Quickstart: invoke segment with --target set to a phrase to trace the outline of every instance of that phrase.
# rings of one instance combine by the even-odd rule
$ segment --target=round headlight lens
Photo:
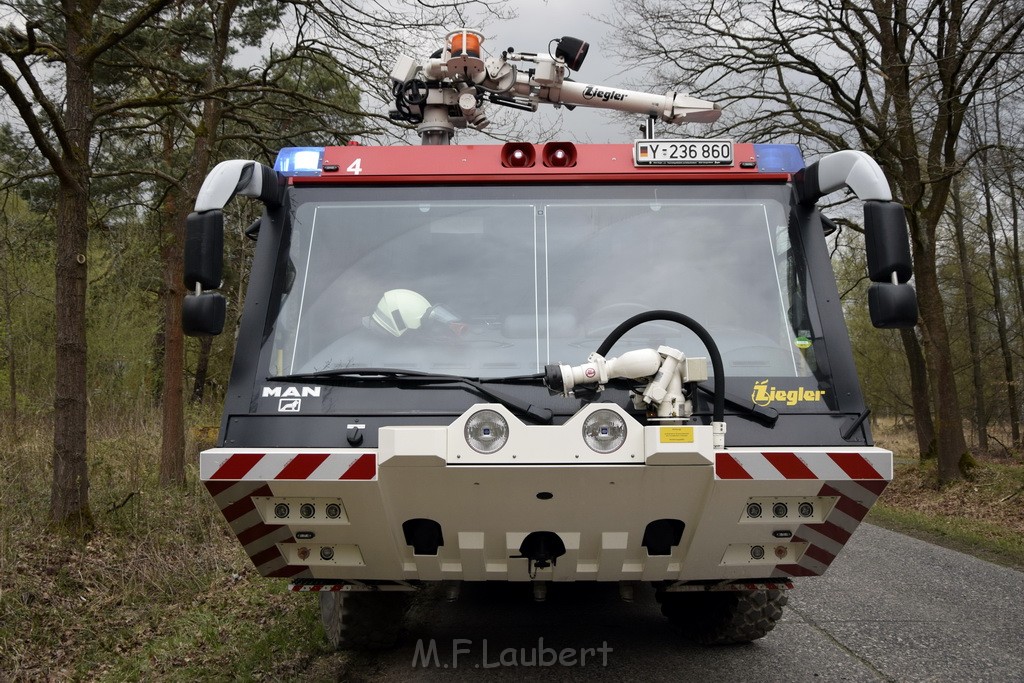
[[[502,448],[508,440],[508,424],[504,417],[495,411],[487,409],[476,412],[470,416],[466,424],[464,432],[467,443],[474,451],[484,454],[491,454]]]
[[[582,431],[584,440],[589,448],[598,453],[605,454],[612,453],[621,447],[625,441],[627,430],[625,420],[615,411],[607,409],[601,409],[592,413],[585,419]]]

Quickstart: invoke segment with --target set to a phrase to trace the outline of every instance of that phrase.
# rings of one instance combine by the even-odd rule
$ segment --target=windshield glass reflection
[[[776,186],[617,186],[493,189],[489,199],[461,199],[459,188],[442,188],[440,200],[425,188],[380,192],[382,200],[343,200],[341,188],[308,189],[293,210],[287,276],[271,343],[270,372],[280,374],[350,367],[396,368],[482,377],[539,373],[547,363],[581,363],[622,320],[649,309],[679,310],[702,323],[718,341],[728,376],[809,376],[813,364],[799,256],[790,235],[782,191]],[[675,324],[651,322],[638,327],[616,345],[616,351],[670,344],[690,356],[707,356],[702,345],[691,332]]]

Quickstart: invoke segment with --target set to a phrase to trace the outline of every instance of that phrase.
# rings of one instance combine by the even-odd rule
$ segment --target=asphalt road
[[[710,649],[683,641],[660,614],[649,587],[632,604],[619,601],[616,588],[581,584],[553,586],[546,603],[533,603],[528,585],[467,585],[458,603],[445,603],[439,594],[422,596],[407,621],[409,631],[396,651],[352,656],[342,676],[346,680],[389,681],[471,679],[620,680],[789,681],[1024,681],[1024,574],[870,525],[862,525],[825,577],[801,579],[792,592],[785,616],[767,637],[748,645]]]

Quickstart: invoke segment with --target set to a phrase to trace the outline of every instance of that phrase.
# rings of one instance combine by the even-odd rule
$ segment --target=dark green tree
[[[283,8],[252,0],[227,0],[223,2],[174,2],[160,22],[137,33],[111,53],[103,64],[112,103],[129,94],[140,105],[111,116],[100,133],[111,153],[104,160],[106,168],[96,172],[111,182],[128,177],[145,179],[147,191],[138,198],[145,204],[158,231],[162,272],[160,294],[162,313],[160,342],[162,427],[160,478],[162,484],[184,483],[184,415],[185,343],[181,328],[184,225],[205,176],[217,159],[229,156],[254,156],[267,162],[270,150],[283,145],[301,143],[316,135],[320,143],[343,143],[359,121],[358,97],[347,82],[339,65],[327,56],[297,44],[287,51],[274,50],[258,64],[247,68],[232,64],[240,49],[258,46],[281,22]],[[210,343],[200,347],[199,367],[207,365]]]
[[[0,30],[0,86],[12,106],[18,122],[27,131],[57,180],[56,207],[56,380],[54,410],[54,442],[51,517],[56,524],[74,530],[86,530],[93,525],[88,499],[89,484],[86,455],[86,291],[90,211],[91,155],[96,118],[94,78],[98,61],[134,32],[154,19],[172,0],[63,0],[57,5],[33,0],[5,0],[0,6],[6,23]]]

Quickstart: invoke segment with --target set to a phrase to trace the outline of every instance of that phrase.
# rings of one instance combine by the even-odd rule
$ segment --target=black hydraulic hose
[[[694,332],[706,348],[710,355],[714,377],[713,422],[724,422],[725,386],[724,367],[719,349],[710,334],[704,327],[688,316],[674,311],[664,310],[653,310],[630,317],[614,329],[602,343],[596,353],[605,358],[612,346],[629,331],[642,323],[659,320],[679,323]]]

